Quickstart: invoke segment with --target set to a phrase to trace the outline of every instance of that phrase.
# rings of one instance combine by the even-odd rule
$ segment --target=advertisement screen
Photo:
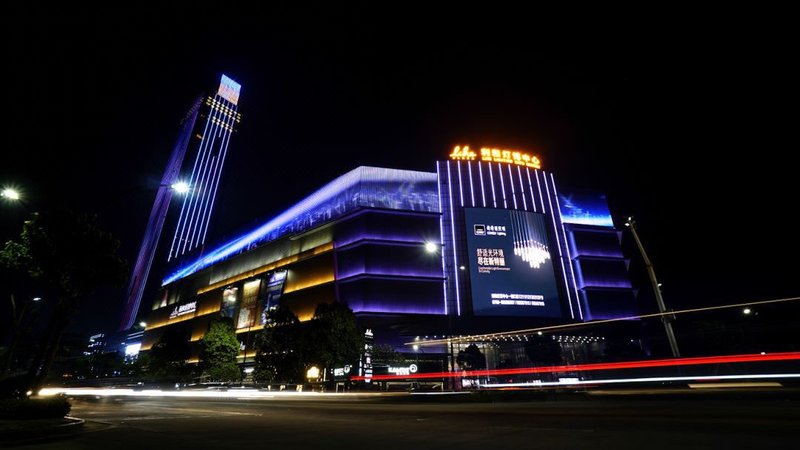
[[[543,214],[520,211],[493,209],[465,208],[465,220],[474,315],[493,316],[561,317],[561,310],[551,254],[554,250],[549,246]]]
[[[559,203],[561,216],[564,223],[569,223],[607,227],[613,227],[614,225],[605,195],[597,193],[577,192],[559,195]]]

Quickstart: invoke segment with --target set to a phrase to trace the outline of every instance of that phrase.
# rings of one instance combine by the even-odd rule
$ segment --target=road
[[[97,449],[112,450],[232,448],[311,449],[373,448],[378,450],[459,449],[556,449],[603,448],[626,449],[793,448],[800,436],[800,401],[781,399],[692,399],[592,398],[569,396],[530,401],[483,403],[409,403],[394,399],[320,396],[313,398],[281,398],[250,400],[225,399],[129,398],[74,399],[72,415],[88,420],[84,430],[72,438],[26,445],[30,449]]]

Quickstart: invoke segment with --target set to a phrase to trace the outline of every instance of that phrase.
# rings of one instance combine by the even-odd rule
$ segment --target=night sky
[[[798,294],[785,260],[800,250],[792,218],[797,208],[795,180],[787,155],[797,144],[787,138],[790,116],[780,112],[789,105],[789,41],[779,25],[770,27],[755,16],[727,17],[712,11],[610,11],[553,17],[543,12],[494,8],[435,10],[398,2],[392,10],[360,6],[294,9],[283,7],[243,10],[218,7],[161,7],[149,11],[86,9],[47,10],[35,7],[6,11],[2,20],[5,99],[0,184],[19,186],[28,199],[25,205],[2,205],[2,240],[15,236],[26,213],[59,205],[98,214],[102,225],[120,239],[122,256],[133,262],[181,118],[196,95],[215,89],[222,72],[242,83],[240,132],[232,139],[210,232],[212,241],[234,234],[280,212],[326,182],[360,164],[430,171],[456,144],[524,149],[540,155],[545,169],[554,171],[560,186],[605,191],[618,226],[625,215],[634,214],[671,307],[726,303]],[[122,311],[123,289],[105,289],[87,301],[73,328],[88,332],[116,327]],[[630,252],[634,267],[641,264],[638,253]],[[646,278],[635,282],[646,290]]]

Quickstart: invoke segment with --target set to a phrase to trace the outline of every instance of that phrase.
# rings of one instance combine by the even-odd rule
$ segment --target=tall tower
[[[167,259],[172,259],[201,245],[205,240],[223,165],[234,126],[240,119],[237,109],[241,85],[223,74],[215,95],[197,99],[181,123],[180,131],[160,184],[128,286],[124,311],[119,330],[128,330],[134,325],[163,227],[169,208],[173,192],[172,185],[187,174],[192,173],[188,179],[190,190],[183,201],[178,221]],[[188,166],[182,169],[187,147],[197,152],[190,173]]]
[[[230,139],[234,129],[234,125],[240,121],[240,116],[237,110],[241,86],[223,74],[216,96],[206,98],[205,105],[210,109],[189,180],[192,194],[184,198],[175,232],[171,244],[167,260],[172,259],[192,250],[205,242],[209,224]]]

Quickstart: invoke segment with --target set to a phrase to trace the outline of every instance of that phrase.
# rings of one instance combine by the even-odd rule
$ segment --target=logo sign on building
[[[391,374],[400,375],[410,375],[418,372],[418,366],[415,364],[411,364],[408,366],[389,366],[387,371]]]
[[[522,211],[476,208],[465,208],[465,219],[473,310],[475,315],[494,316],[561,317],[558,289],[543,214]]]
[[[449,156],[451,160],[464,160],[471,161],[476,159],[485,162],[489,162],[513,164],[537,169],[541,169],[541,162],[538,157],[529,153],[517,150],[486,147],[480,148],[479,153],[471,150],[469,146],[455,146],[452,152]]]
[[[176,306],[171,313],[169,317],[171,319],[188,314],[194,313],[196,310],[197,302],[193,301],[182,305]]]

